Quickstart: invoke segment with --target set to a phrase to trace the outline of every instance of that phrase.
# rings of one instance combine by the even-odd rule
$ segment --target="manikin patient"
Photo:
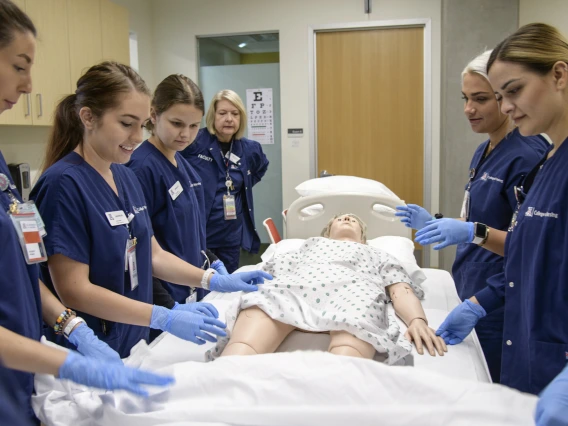
[[[272,353],[293,330],[316,332],[329,332],[331,339],[328,351],[335,354],[373,359],[377,350],[388,364],[395,364],[411,352],[411,340],[416,344],[418,354],[423,354],[423,345],[433,357],[436,350],[441,356],[447,350],[443,340],[430,328],[419,298],[423,298],[422,288],[413,283],[398,261],[388,254],[366,244],[366,225],[354,215],[348,214],[332,218],[320,237],[307,239],[299,250],[279,255],[265,265],[265,270],[274,276],[274,280],[266,283],[256,292],[243,295],[227,315],[228,330],[232,330],[229,341],[221,340],[209,356],[247,355]],[[395,318],[386,310],[389,300],[393,303],[394,310],[409,328],[403,337]]]

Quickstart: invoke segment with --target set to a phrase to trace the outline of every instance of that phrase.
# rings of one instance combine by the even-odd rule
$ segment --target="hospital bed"
[[[101,392],[42,375],[36,377],[36,395],[32,401],[37,414],[46,425],[156,425],[160,424],[197,425],[342,425],[346,424],[423,425],[531,425],[536,397],[491,383],[478,339],[474,332],[460,345],[450,346],[444,357],[412,354],[411,367],[389,367],[379,362],[325,354],[330,335],[296,332],[291,333],[274,354],[220,358],[213,362],[204,362],[213,343],[198,346],[165,333],[150,345],[140,342],[125,362],[130,365],[172,374],[176,377],[176,385],[168,390],[154,389],[148,401],[122,392]],[[368,240],[388,236],[410,238],[410,231],[394,217],[394,207],[404,202],[396,198],[370,194],[329,194],[299,198],[288,208],[286,226],[287,239],[270,246],[262,258],[270,257],[283,244],[319,235],[331,216],[337,213],[355,213],[368,224]],[[452,278],[445,270],[422,269],[425,297],[423,305],[431,327],[436,329],[450,310],[460,303]],[[221,320],[238,294],[211,293],[204,300],[217,306]],[[315,213],[305,214],[305,208],[315,204],[322,207]],[[261,264],[240,269],[260,268]],[[406,326],[400,322],[403,333]]]

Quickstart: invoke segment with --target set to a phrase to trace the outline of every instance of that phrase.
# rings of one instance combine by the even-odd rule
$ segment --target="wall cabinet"
[[[54,111],[59,101],[67,95],[74,92],[77,80],[89,67],[103,60],[112,60],[129,64],[129,32],[128,11],[123,7],[115,4],[108,0],[14,0],[30,16],[38,31],[36,56],[32,71],[33,88],[31,94],[22,96],[13,109],[0,115],[0,125],[31,125],[48,126],[52,124]]]

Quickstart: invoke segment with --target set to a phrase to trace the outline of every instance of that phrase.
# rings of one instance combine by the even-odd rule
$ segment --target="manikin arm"
[[[405,335],[407,339],[414,342],[419,354],[423,355],[423,342],[427,347],[430,355],[435,356],[434,346],[441,357],[447,351],[447,347],[442,339],[435,335],[435,331],[428,327],[425,313],[419,300],[411,288],[409,284],[400,282],[386,287],[391,298],[395,312],[403,321],[407,325],[408,329]]]

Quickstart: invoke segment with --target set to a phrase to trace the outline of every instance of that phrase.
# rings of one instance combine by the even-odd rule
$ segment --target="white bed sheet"
[[[122,392],[102,392],[60,381],[51,376],[37,376],[33,405],[41,420],[48,426],[97,426],[212,425],[305,426],[374,425],[414,425],[429,426],[448,425],[521,426],[534,424],[531,418],[538,398],[502,386],[453,378],[411,367],[391,367],[369,360],[337,356],[317,351],[302,351],[245,357],[227,357],[208,363],[185,361],[162,367],[160,357],[143,342],[139,342],[127,364],[176,375],[176,384],[168,390],[153,389],[150,398],[144,399]]]

